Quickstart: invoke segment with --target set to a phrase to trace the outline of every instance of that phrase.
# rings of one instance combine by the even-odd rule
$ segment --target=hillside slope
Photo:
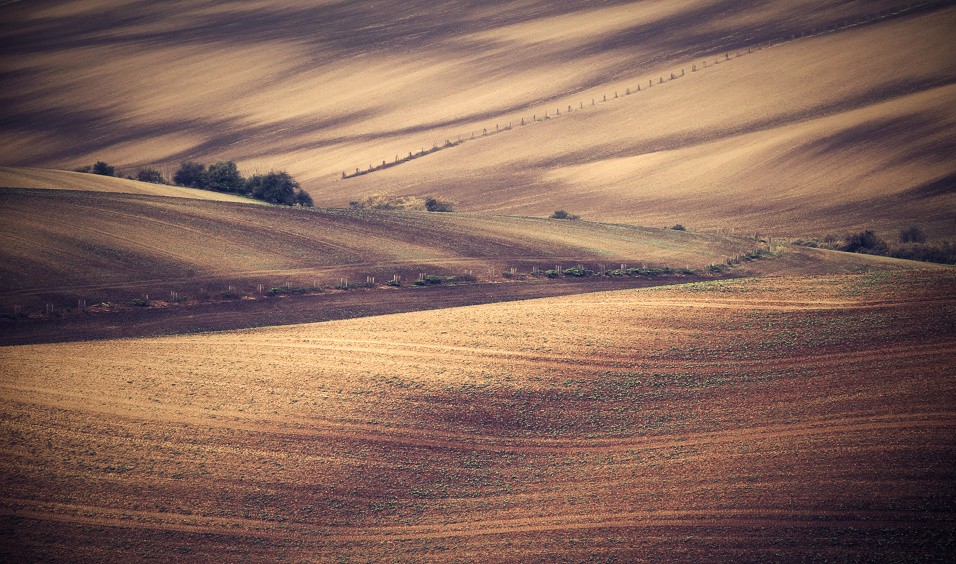
[[[755,249],[759,243],[748,238],[588,222],[450,213],[362,211],[339,209],[298,209],[127,194],[80,191],[5,189],[0,191],[0,299],[2,307],[75,307],[79,298],[93,302],[130,300],[151,293],[154,298],[176,292],[193,294],[202,289],[217,293],[231,286],[242,290],[283,285],[336,285],[344,278],[361,281],[375,275],[381,284],[397,273],[409,284],[421,273],[470,276],[500,280],[501,271],[514,267],[528,273],[535,265],[543,270],[561,263],[567,267],[586,260],[593,269],[602,263],[612,267],[623,263],[700,268]]]
[[[219,192],[141,182],[133,180],[59,170],[26,168],[22,167],[0,167],[0,189],[13,188],[60,190],[70,190],[160,196],[240,203],[262,203],[256,200]]]
[[[656,225],[678,216],[685,225],[762,230],[793,236],[871,228],[893,237],[898,229],[917,222],[935,237],[956,237],[952,216],[956,211],[956,75],[951,30],[956,28],[956,7],[939,12],[845,30],[725,57],[681,61],[681,65],[605,85],[597,94],[569,96],[550,105],[550,119],[492,136],[478,139],[389,169],[334,183],[320,198],[379,192],[431,193],[459,201],[462,209],[542,216],[557,208],[572,209],[590,218]],[[517,114],[504,123],[520,124]],[[531,112],[520,116],[531,124]],[[536,109],[540,121],[545,108]]]
[[[198,336],[0,348],[0,476],[5,560],[197,559],[243,560],[585,561],[946,560],[953,550],[956,501],[953,496],[956,414],[953,368],[956,280],[951,269],[738,280],[490,305],[337,322]]]
[[[722,0],[622,2],[485,2],[321,3],[279,0],[223,6],[185,2],[106,0],[98,2],[13,3],[0,7],[0,45],[8,55],[0,63],[6,85],[0,96],[0,149],[5,164],[69,168],[101,158],[130,170],[146,165],[174,167],[183,159],[235,159],[245,171],[287,168],[322,205],[341,206],[359,195],[387,191],[443,194],[459,201],[462,210],[545,216],[557,207],[576,208],[592,219],[656,225],[676,214],[698,227],[733,226],[801,236],[864,226],[890,231],[918,219],[934,237],[952,237],[953,177],[953,2],[787,2],[740,3]],[[342,181],[340,175],[498,127],[604,98],[615,101],[596,109],[484,139],[358,179]],[[747,47],[775,44],[747,55]]]

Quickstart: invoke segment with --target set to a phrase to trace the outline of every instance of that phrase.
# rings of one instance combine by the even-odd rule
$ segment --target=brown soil
[[[165,300],[174,295],[205,300],[233,287],[235,293],[263,295],[270,287],[334,287],[347,279],[353,284],[374,276],[380,284],[397,275],[408,285],[422,274],[468,276],[484,281],[502,281],[501,272],[515,268],[522,273],[582,263],[596,270],[601,264],[613,269],[621,264],[702,268],[759,247],[759,242],[742,237],[589,222],[451,213],[394,212],[335,209],[308,210],[141,195],[61,190],[0,189],[0,313],[11,313],[14,307],[28,313],[76,308],[81,299],[89,306],[103,302],[128,303],[135,299]]]
[[[753,278],[597,293],[221,333],[0,348],[0,451],[0,529],[4,558],[16,560],[216,560],[405,561],[667,561],[946,560],[956,541],[956,502],[951,461],[956,454],[956,391],[953,380],[956,279],[949,268]]]

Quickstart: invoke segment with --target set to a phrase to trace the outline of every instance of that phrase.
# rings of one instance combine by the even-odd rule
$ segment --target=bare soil
[[[2,557],[8,560],[135,560],[484,561],[837,561],[947,560],[956,545],[954,474],[956,402],[953,374],[956,280],[952,271],[934,269],[751,278],[586,294],[232,332],[0,348],[0,528]]]

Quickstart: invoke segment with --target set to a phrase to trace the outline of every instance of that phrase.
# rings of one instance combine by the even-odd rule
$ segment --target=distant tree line
[[[208,166],[194,161],[187,161],[182,163],[171,180],[178,186],[242,195],[272,203],[291,206],[313,207],[313,202],[308,193],[304,191],[295,179],[285,171],[267,173],[263,175],[257,174],[245,179],[240,173],[235,161],[220,161]],[[115,167],[103,161],[98,161],[94,164],[75,169],[76,171],[109,176],[118,176]],[[138,171],[136,180],[160,184],[171,184],[159,171],[153,168],[145,168]],[[125,177],[133,180],[132,176]]]

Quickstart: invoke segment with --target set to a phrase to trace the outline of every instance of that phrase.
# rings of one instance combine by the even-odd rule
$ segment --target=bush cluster
[[[890,251],[890,256],[897,258],[945,264],[956,264],[956,246],[947,240],[937,244],[917,243],[906,244],[895,247]]]
[[[241,175],[234,161],[219,161],[208,166],[194,161],[187,161],[182,163],[172,179],[180,186],[244,195],[271,203],[292,206],[313,207],[313,200],[286,171],[270,172],[264,175],[257,174],[247,179]]]
[[[452,276],[444,276],[428,275],[423,278],[419,279],[414,282],[414,286],[419,286],[440,285],[444,283],[451,283],[456,281],[458,277]]]
[[[581,265],[575,266],[563,269],[550,269],[539,272],[549,278],[557,278],[562,276],[571,277],[582,277],[603,276],[612,277],[621,276],[644,277],[652,277],[670,275],[676,275],[697,276],[701,272],[688,268],[653,267],[613,269],[598,273]],[[717,272],[727,269],[722,266],[717,270],[711,270]]]
[[[292,206],[313,207],[313,202],[308,193],[304,191],[293,177],[284,171],[270,173],[263,175],[257,174],[247,179],[241,175],[235,161],[220,161],[206,167],[204,164],[192,161],[182,162],[173,177],[173,182],[179,186],[243,195],[271,203]],[[80,167],[74,171],[110,176],[118,176],[115,167],[103,161],[98,161],[94,164]],[[147,167],[137,172],[136,180],[160,184],[169,184],[168,180],[156,169]]]
[[[956,264],[956,245],[946,241],[933,244],[928,242],[925,232],[919,226],[912,226],[900,231],[897,244],[891,244],[881,238],[871,229],[847,235],[841,239],[834,235],[827,235],[823,240],[811,239],[796,239],[793,244],[809,247],[885,256],[904,259],[947,264]]]
[[[849,235],[842,246],[841,250],[849,252],[879,255],[887,255],[889,250],[888,244],[871,230],[866,230],[858,233]]]
[[[88,173],[112,177],[124,177],[116,171],[115,167],[103,161],[97,161],[95,164],[82,166],[74,169],[74,172]],[[138,171],[135,179],[141,181],[162,184],[169,184],[160,171],[148,167]],[[134,179],[132,176],[126,176],[127,179]]]

